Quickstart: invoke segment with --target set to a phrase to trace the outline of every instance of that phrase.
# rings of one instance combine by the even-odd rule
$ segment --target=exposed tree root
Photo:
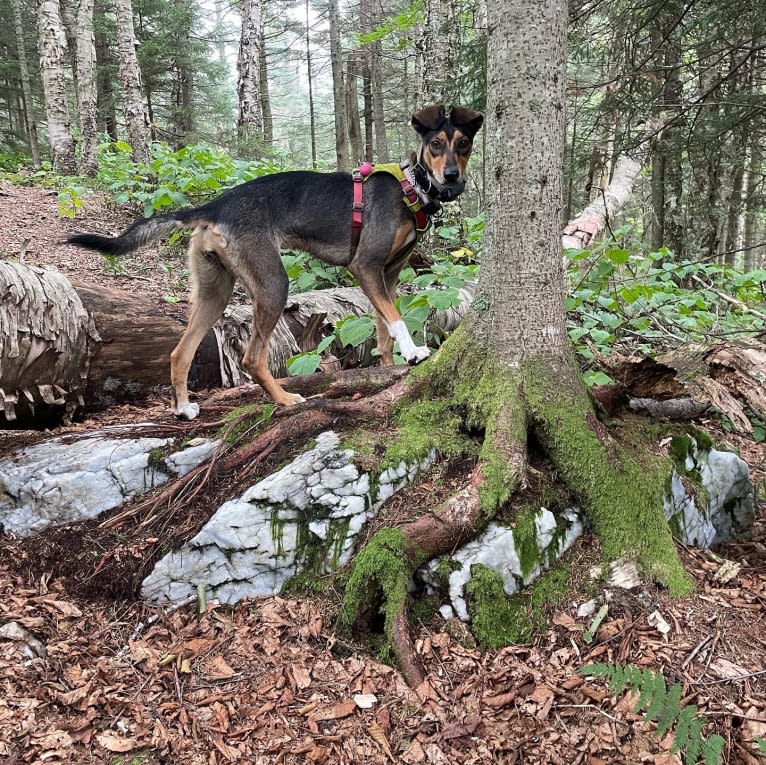
[[[400,380],[386,388],[365,398],[350,401],[316,398],[294,408],[273,410],[272,417],[277,421],[253,440],[238,446],[227,443],[229,436],[255,417],[251,410],[229,421],[223,419],[208,425],[225,427],[220,435],[221,443],[214,456],[207,462],[193,469],[183,477],[173,480],[150,498],[132,505],[122,512],[107,519],[101,524],[101,528],[118,528],[130,519],[142,516],[140,527],[155,522],[158,512],[173,513],[181,503],[191,502],[207,487],[212,476],[218,473],[233,475],[236,481],[241,481],[280,446],[297,438],[308,439],[346,420],[358,421],[368,419],[380,420],[387,418],[391,405],[401,398],[405,391],[404,383]],[[408,368],[395,368],[397,372],[364,376],[367,380],[388,381],[403,377]],[[349,382],[345,375],[336,384],[335,393],[346,390]],[[358,376],[352,376],[357,384]]]
[[[688,591],[691,584],[679,560],[663,511],[664,488],[671,469],[670,460],[638,452],[634,454],[612,439],[606,427],[598,420],[573,366],[570,374],[562,374],[563,366],[527,363],[512,369],[493,360],[492,355],[477,350],[475,340],[461,327],[433,359],[408,378],[409,391],[397,408],[400,438],[388,451],[393,458],[412,462],[432,448],[449,455],[478,458],[470,482],[441,505],[398,527],[377,532],[355,558],[338,621],[340,629],[374,630],[376,614],[383,614],[386,646],[413,688],[423,682],[420,664],[406,626],[407,586],[416,568],[429,560],[452,552],[476,536],[524,483],[527,469],[527,441],[531,436],[551,460],[567,490],[588,515],[600,537],[607,559],[627,556],[677,595]]]
[[[392,529],[388,528],[378,531],[358,555],[346,591],[339,619],[340,629],[349,630],[356,626],[368,633],[377,613],[383,613],[385,617],[384,631],[387,644],[384,650],[390,650],[408,684],[416,689],[425,681],[425,675],[409,631],[407,586],[418,566],[433,558],[450,553],[477,536],[488,520],[481,512],[479,489],[483,481],[481,466],[476,466],[468,483],[448,499],[417,518]]]

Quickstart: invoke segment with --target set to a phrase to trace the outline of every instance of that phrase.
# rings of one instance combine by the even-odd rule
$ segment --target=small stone
[[[581,618],[585,618],[590,616],[595,612],[599,602],[595,599],[590,600],[585,602],[580,605],[577,610],[577,616]]]

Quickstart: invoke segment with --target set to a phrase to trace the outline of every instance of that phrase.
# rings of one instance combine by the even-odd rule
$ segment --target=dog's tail
[[[136,222],[117,237],[111,237],[95,234],[77,234],[66,239],[67,243],[78,245],[104,253],[108,255],[121,256],[159,239],[166,238],[176,230],[189,228],[204,217],[198,208],[157,215],[150,218]]]

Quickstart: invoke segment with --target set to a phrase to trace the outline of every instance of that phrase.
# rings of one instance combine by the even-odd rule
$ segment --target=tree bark
[[[242,9],[241,33],[237,68],[239,74],[237,88],[238,101],[237,124],[238,140],[248,154],[256,157],[259,153],[257,145],[263,139],[263,119],[260,88],[260,58],[262,15],[262,0],[245,0]]]
[[[352,53],[347,59],[345,85],[345,99],[349,140],[352,163],[361,162],[364,156],[360,131],[360,117],[358,101],[358,94],[357,74],[358,64],[356,55]]]
[[[106,132],[112,141],[117,141],[118,137],[117,126],[115,89],[114,84],[109,72],[114,63],[111,43],[104,29],[104,22],[106,11],[103,0],[96,0],[94,8],[94,18],[102,21],[95,29],[97,87],[97,116],[99,130]]]
[[[308,87],[310,128],[311,164],[311,168],[316,168],[317,164],[316,121],[313,90],[314,86],[312,67],[311,49],[310,28],[310,11],[309,0],[306,0],[305,4],[306,24],[306,33],[305,37],[306,51],[306,60]]]
[[[272,113],[268,80],[268,66],[266,53],[265,30],[265,21],[262,17],[260,29],[259,70],[261,108],[263,119],[263,141],[267,148],[273,144],[273,117]]]
[[[58,0],[41,0],[38,9],[38,33],[41,71],[53,168],[57,172],[64,175],[74,175],[76,171],[74,140],[72,135],[64,69],[67,48],[66,37],[61,19]]]
[[[14,19],[14,28],[17,46],[19,65],[23,96],[25,124],[30,147],[30,151],[34,167],[39,169],[41,162],[37,131],[37,125],[34,110],[30,80],[27,62],[25,42],[20,0],[10,0]]]
[[[149,142],[148,123],[142,98],[141,73],[136,53],[136,38],[133,23],[133,10],[131,0],[115,0],[116,9],[119,58],[119,74],[121,86],[124,116],[127,128],[128,140],[131,146],[134,161],[146,163],[149,158],[148,146]]]
[[[96,56],[93,20],[94,16],[94,0],[80,0],[77,7],[76,26],[77,43],[76,50],[77,94],[80,129],[80,174],[92,177],[96,175],[98,168],[97,145],[98,147],[96,73]]]
[[[348,131],[346,122],[345,93],[343,78],[343,65],[340,35],[340,18],[338,6],[338,0],[329,0],[328,5],[330,44],[331,65],[333,85],[333,102],[335,130],[336,163],[338,171],[345,172],[350,171],[350,164],[348,150]]]

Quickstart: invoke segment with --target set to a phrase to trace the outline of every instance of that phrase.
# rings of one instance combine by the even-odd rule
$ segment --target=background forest
[[[155,165],[139,175],[150,185],[163,185],[158,157],[169,163],[169,151],[191,145],[223,150],[233,157],[276,167],[347,168],[362,160],[400,159],[413,142],[407,118],[419,106],[435,100],[483,108],[485,101],[486,9],[482,1],[434,0],[387,4],[369,0],[340,6],[336,0],[245,0],[244,4],[212,0],[40,0],[0,0],[0,142],[1,161],[7,171],[29,163],[63,174],[93,176],[125,151],[125,140],[139,163],[154,157]],[[762,264],[765,252],[764,147],[766,128],[766,17],[756,0],[714,0],[570,3],[568,90],[568,145],[565,162],[567,220],[607,187],[618,156],[638,151],[649,160],[627,213],[633,236],[653,251],[668,247],[667,258],[722,261],[750,272]],[[232,180],[220,176],[199,189],[190,182],[154,207],[184,201],[177,192],[200,195]],[[481,152],[473,169],[475,210],[490,190],[481,175]],[[139,191],[126,183],[121,189],[107,171],[103,180],[117,192]],[[657,126],[646,135],[647,119]]]
[[[415,143],[408,117],[420,106],[439,101],[484,109],[486,102],[487,9],[483,0],[423,0],[384,6],[372,0],[342,6],[335,0],[246,0],[242,3],[147,0],[0,0],[0,98],[0,167],[12,181],[47,183],[57,189],[61,214],[75,217],[89,188],[102,188],[118,203],[145,215],[199,201],[243,180],[284,169],[350,170],[360,162],[400,160]],[[766,17],[757,1],[570,2],[569,23],[564,226],[589,204],[606,199],[606,190],[623,191],[600,243],[568,252],[570,332],[591,384],[610,380],[593,362],[615,348],[653,353],[691,341],[709,342],[763,331],[766,275],[765,143],[766,139]],[[412,286],[398,306],[413,333],[436,346],[444,336],[425,325],[431,313],[460,303],[459,287],[475,277],[481,258],[485,202],[494,189],[484,170],[484,135],[479,133],[461,209],[451,208],[421,250],[432,268],[402,273]],[[296,253],[284,254],[292,291],[332,286],[349,276]],[[372,320],[366,317],[339,326],[341,345],[358,344],[373,334]],[[318,351],[291,360],[292,373],[314,372],[320,362]],[[766,438],[766,425],[755,415],[751,418],[758,440]],[[629,160],[635,170],[626,178],[622,161]]]

